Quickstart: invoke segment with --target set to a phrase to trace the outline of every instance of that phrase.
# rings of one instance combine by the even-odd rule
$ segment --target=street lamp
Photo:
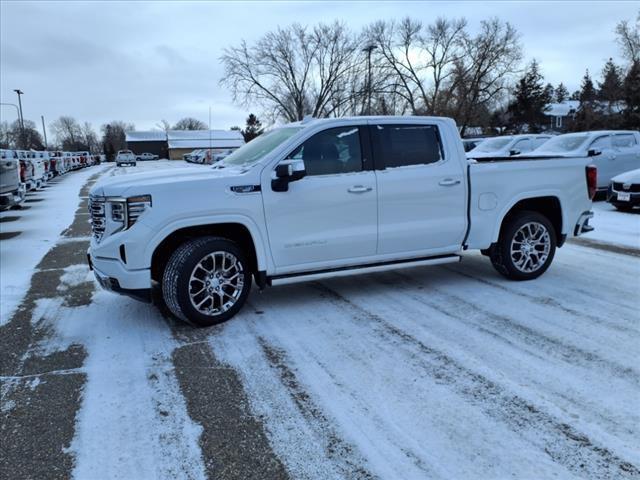
[[[371,65],[371,54],[373,50],[377,48],[377,46],[373,44],[369,44],[361,50],[367,53],[367,69],[368,73],[367,78],[367,115],[371,115],[372,78]]]
[[[24,130],[24,125],[22,109],[21,100],[21,96],[25,93],[19,89],[14,89],[14,92],[16,92],[18,97],[19,107],[19,117],[22,130]]]

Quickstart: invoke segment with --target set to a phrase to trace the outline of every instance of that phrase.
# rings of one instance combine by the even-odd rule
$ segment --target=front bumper
[[[117,293],[128,296],[140,301],[151,303],[151,278],[149,269],[131,271],[124,268],[118,260],[92,257],[88,251],[87,258],[91,270],[92,270],[99,284],[105,289]]]
[[[610,185],[607,191],[607,202],[617,206],[626,206],[631,207],[640,206],[640,192],[630,192],[622,191],[624,192],[619,192],[613,189]],[[618,193],[624,193],[629,194],[629,200],[618,200]]]
[[[18,189],[14,191],[0,195],[0,206],[7,208],[17,205],[21,204],[24,200],[26,195],[26,184],[21,183]]]
[[[594,217],[594,211],[584,211],[580,216],[574,228],[574,236],[578,236],[583,234],[588,233],[594,230],[593,226],[589,225],[589,220]]]

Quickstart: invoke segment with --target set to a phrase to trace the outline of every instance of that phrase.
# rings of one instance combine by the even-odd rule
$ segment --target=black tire
[[[164,270],[162,281],[162,289],[164,301],[171,312],[180,319],[197,326],[203,327],[215,325],[226,321],[233,317],[242,307],[245,302],[251,288],[252,274],[245,254],[236,243],[224,238],[211,236],[197,238],[186,242],[176,249],[170,258]],[[236,258],[240,268],[237,270],[242,280],[242,286],[234,291],[240,292],[232,305],[226,310],[213,314],[206,314],[198,310],[192,303],[190,291],[194,283],[190,281],[192,273],[198,264],[207,256],[215,252],[225,252]],[[219,300],[210,296],[211,300],[205,302],[205,306],[210,305],[212,309]],[[218,288],[224,291],[224,286]],[[204,282],[200,282],[205,289]],[[224,308],[221,304],[220,309]]]
[[[507,278],[520,281],[535,279],[544,273],[550,266],[554,257],[557,244],[557,240],[555,230],[550,221],[543,215],[537,212],[529,211],[520,211],[508,218],[503,225],[498,241],[490,248],[489,255],[494,268],[501,274]],[[538,224],[544,227],[548,234],[549,246],[549,250],[544,261],[539,261],[540,265],[533,271],[524,271],[516,264],[516,260],[522,259],[522,254],[515,253],[518,258],[515,260],[511,254],[511,247],[515,237],[519,230],[529,223]],[[544,255],[540,255],[535,258],[539,259]],[[538,255],[534,249],[534,256]],[[525,261],[525,268],[527,264]]]

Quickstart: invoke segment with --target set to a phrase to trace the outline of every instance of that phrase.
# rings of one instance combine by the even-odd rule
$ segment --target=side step
[[[416,259],[387,262],[359,266],[341,267],[333,269],[301,273],[278,275],[268,278],[268,282],[273,286],[326,279],[327,278],[347,276],[379,272],[391,270],[417,267],[460,262],[462,256],[456,254],[452,255],[446,255]]]

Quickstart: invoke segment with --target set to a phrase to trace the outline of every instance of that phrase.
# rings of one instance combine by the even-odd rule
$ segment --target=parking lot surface
[[[156,308],[99,289],[84,260],[90,232],[86,213],[88,187],[102,176],[162,168],[182,168],[185,163],[159,161],[122,169],[105,164],[59,180],[43,191],[31,194],[27,209],[0,213],[2,277],[2,320],[0,328],[1,429],[1,478],[145,479],[150,478],[295,479],[550,478],[640,478],[640,281],[640,214],[615,212],[608,204],[596,203],[595,232],[560,248],[549,271],[537,280],[519,283],[502,279],[480,253],[467,253],[460,264],[342,278],[252,292],[244,310],[227,324],[198,330],[175,321]],[[28,238],[42,238],[45,224],[49,241],[32,246]]]

